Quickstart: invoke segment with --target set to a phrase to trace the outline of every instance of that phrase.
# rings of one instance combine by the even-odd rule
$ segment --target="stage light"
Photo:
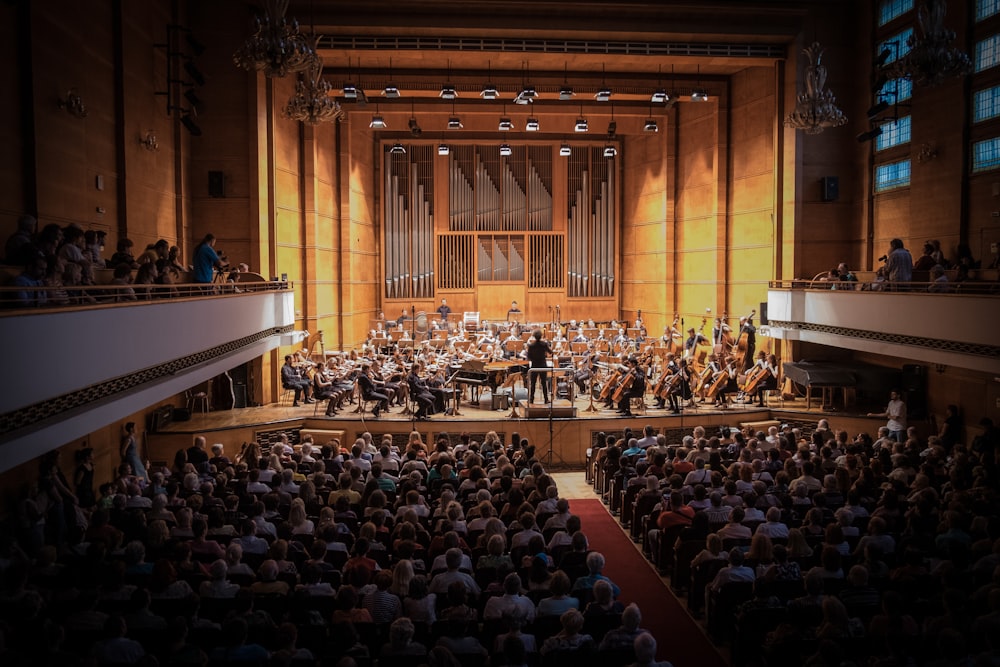
[[[561,144],[559,151],[559,155],[562,157],[568,157],[572,155],[572,148],[567,144]]]
[[[586,118],[577,118],[574,128],[574,132],[588,132],[588,122]]]
[[[500,144],[500,156],[512,156],[512,149],[509,144]]]
[[[537,118],[533,117],[529,117],[526,122],[525,129],[527,131],[533,131],[531,132],[539,131],[540,127],[540,124]]]

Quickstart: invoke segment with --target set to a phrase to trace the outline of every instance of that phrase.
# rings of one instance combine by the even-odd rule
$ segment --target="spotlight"
[[[573,88],[566,86],[562,86],[559,92],[559,100],[563,101],[567,101],[572,99],[575,94]]]
[[[609,122],[607,131],[608,137],[611,138],[615,136],[617,127],[616,121],[613,120]]]
[[[191,115],[186,114],[181,116],[180,120],[182,124],[189,132],[193,136],[202,136],[202,129],[195,123]]]
[[[647,118],[645,122],[643,128],[644,132],[649,132],[654,133],[658,132],[658,125],[655,119],[651,118]]]
[[[439,144],[437,149],[438,155],[445,156],[450,154],[450,149],[449,145],[445,144]]]
[[[512,156],[512,149],[509,144],[504,143],[500,145],[499,151],[501,156]]]
[[[887,101],[882,99],[867,110],[867,116],[869,120],[872,120],[890,108]]]
[[[390,154],[406,154],[406,150],[404,146],[398,142],[394,143],[390,149]]]
[[[698,88],[691,91],[690,98],[692,102],[704,102],[708,101],[709,97],[707,91],[703,89]]]
[[[454,130],[461,129],[464,127],[459,117],[457,116],[450,116],[447,123],[447,128],[450,130]]]
[[[607,88],[601,88],[595,95],[595,100],[599,102],[609,102],[611,98],[612,94],[611,90]]]
[[[343,86],[342,92],[345,99],[357,99],[358,95],[358,90],[354,84],[350,83],[345,83]]]
[[[389,83],[385,87],[382,92],[382,95],[389,99],[396,99],[400,97],[400,92],[397,86],[393,84]]]
[[[664,104],[670,101],[670,96],[664,88],[660,88],[653,92],[650,98],[650,102],[658,104]]]
[[[605,145],[603,152],[603,156],[606,158],[614,158],[617,154],[617,148],[612,145]]]
[[[499,92],[495,84],[487,83],[483,88],[480,94],[481,97],[486,100],[495,100],[500,98]]]
[[[540,127],[540,124],[537,118],[533,117],[529,117],[526,122],[525,129],[527,131],[539,131]]]
[[[588,132],[588,122],[586,118],[577,118],[574,128],[574,132]]]
[[[570,145],[566,144],[561,144],[559,151],[559,155],[562,157],[568,157],[572,155],[572,149]]]
[[[874,139],[882,134],[882,130],[881,126],[877,126],[869,130],[870,131],[863,132],[857,135],[857,141],[860,143],[864,143],[870,141]]]
[[[439,97],[446,100],[452,100],[457,99],[458,95],[457,91],[453,85],[449,83],[444,85],[439,93]]]
[[[419,126],[416,119],[413,117],[411,117],[408,122],[408,126],[410,130],[411,136],[418,137],[422,134],[422,130]]]
[[[507,117],[501,117],[498,126],[498,131],[509,131],[514,129],[514,127],[511,119]]]
[[[386,129],[388,126],[385,121],[383,116],[379,114],[372,115],[372,118],[369,127],[372,129]]]
[[[187,60],[184,64],[184,70],[193,81],[199,86],[205,86],[206,80],[203,74],[198,68],[193,61]]]
[[[533,103],[537,97],[537,93],[534,87],[530,85],[525,85],[515,98],[514,103],[523,105]]]

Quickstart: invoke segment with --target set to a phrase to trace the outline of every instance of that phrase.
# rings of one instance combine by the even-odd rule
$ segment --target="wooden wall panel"
[[[732,317],[747,313],[767,298],[767,281],[774,276],[773,255],[774,232],[773,227],[775,181],[773,142],[776,108],[776,93],[772,68],[747,68],[732,77],[730,89],[730,109],[731,127],[729,156],[731,168],[730,203],[727,219],[725,258],[727,266],[726,291],[725,308]]]
[[[648,329],[661,326],[672,307],[672,290],[667,289],[668,266],[673,260],[668,254],[668,228],[668,216],[667,137],[665,132],[627,137],[622,153],[624,161],[623,175],[621,256],[620,305],[618,316],[633,319],[640,309]]]

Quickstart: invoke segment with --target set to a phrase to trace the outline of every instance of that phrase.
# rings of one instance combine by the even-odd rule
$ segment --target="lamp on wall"
[[[158,150],[158,142],[156,134],[153,130],[147,130],[146,134],[139,137],[139,144],[143,146],[147,150],[153,152]]]
[[[836,105],[836,99],[830,90],[825,88],[827,72],[821,60],[824,51],[817,41],[802,51],[808,61],[806,72],[805,90],[797,96],[795,109],[784,118],[785,127],[804,130],[808,134],[817,134],[830,127],[838,127],[847,123],[847,118]]]
[[[285,17],[290,0],[262,0],[263,16],[255,15],[254,32],[234,54],[233,59],[236,65],[248,71],[261,71],[268,77],[283,77],[287,74],[306,70],[314,60],[318,59],[314,42],[305,35],[300,32],[298,22],[293,18],[289,20]]]
[[[67,92],[64,98],[58,100],[58,107],[65,110],[71,115],[77,118],[82,119],[86,118],[88,114],[87,109],[83,101],[76,88],[70,88]]]

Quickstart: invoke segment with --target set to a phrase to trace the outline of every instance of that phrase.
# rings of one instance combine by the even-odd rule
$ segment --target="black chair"
[[[735,611],[738,605],[751,599],[753,595],[753,582],[731,582],[724,585],[710,597],[710,607],[707,611],[707,627],[709,634],[716,642],[721,644],[730,639],[734,625]]]

